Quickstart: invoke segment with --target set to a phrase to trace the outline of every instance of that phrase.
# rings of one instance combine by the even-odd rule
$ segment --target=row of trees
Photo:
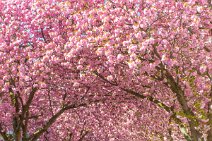
[[[212,141],[212,83],[211,16],[211,0],[201,0],[180,1],[166,0],[68,0],[12,0],[8,1],[2,0],[0,4],[0,115],[0,133],[3,141],[34,141],[38,140],[65,141],[115,141],[166,140],[190,140],[194,141],[205,140]]]

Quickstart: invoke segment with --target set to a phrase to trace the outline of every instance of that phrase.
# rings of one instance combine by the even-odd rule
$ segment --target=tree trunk
[[[208,137],[207,135],[207,141],[212,141],[212,101],[211,101],[208,106],[210,106],[208,108],[208,112],[209,124],[210,128],[208,132],[207,133]],[[211,91],[211,96],[212,94],[212,89]]]
[[[192,124],[194,123],[189,122],[190,129],[191,133],[191,140],[194,141],[202,141],[202,134],[198,131],[196,130],[194,125]]]

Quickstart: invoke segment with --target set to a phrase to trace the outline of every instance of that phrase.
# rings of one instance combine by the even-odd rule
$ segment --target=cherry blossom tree
[[[0,4],[1,9],[0,16],[0,107],[1,111],[0,128],[0,133],[4,141],[26,141],[47,140],[56,141],[61,140],[86,141],[103,140],[108,141],[116,140],[121,141],[160,140],[190,140],[194,141],[203,140],[212,140],[212,87],[211,18],[211,0],[201,0],[177,1],[169,0],[77,0],[2,0]]]

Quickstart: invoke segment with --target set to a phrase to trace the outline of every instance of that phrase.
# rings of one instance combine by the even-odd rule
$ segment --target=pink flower
[[[118,62],[123,61],[124,57],[122,54],[118,54],[117,56],[117,60]]]
[[[113,79],[113,77],[114,76],[111,75],[107,76],[107,80],[110,81],[114,80]]]
[[[109,55],[108,57],[107,55],[108,61],[110,64],[113,64],[115,60],[115,58],[113,55]]]
[[[80,83],[76,82],[74,82],[73,87],[79,87],[80,85]]]
[[[137,66],[135,62],[129,62],[128,65],[130,69],[134,70],[136,67]]]
[[[103,55],[104,51],[104,48],[98,48],[96,52],[98,56],[99,55]]]
[[[206,71],[207,67],[208,66],[202,65],[201,65],[199,70],[200,70],[201,73],[204,73]]]
[[[43,57],[43,62],[48,62],[49,60],[49,55],[48,57],[47,55]]]
[[[142,40],[142,34],[139,32],[135,34],[135,36],[138,40]]]
[[[83,66],[82,65],[78,65],[77,68],[78,70],[82,70],[83,68]]]
[[[163,54],[161,58],[162,63],[163,62],[167,60],[167,58],[165,54]]]
[[[124,41],[123,44],[123,46],[127,46],[131,43],[128,41]]]
[[[129,47],[129,53],[133,53],[136,52],[137,48],[137,45],[133,45]]]
[[[115,69],[114,67],[109,67],[109,71],[112,73],[114,73]]]

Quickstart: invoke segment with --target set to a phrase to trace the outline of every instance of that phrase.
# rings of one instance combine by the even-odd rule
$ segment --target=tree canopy
[[[34,141],[38,140],[45,141],[139,141],[154,140],[185,140],[189,141],[212,140],[212,48],[211,0],[94,0],[1,0],[0,5],[0,116],[0,136],[5,141]]]

